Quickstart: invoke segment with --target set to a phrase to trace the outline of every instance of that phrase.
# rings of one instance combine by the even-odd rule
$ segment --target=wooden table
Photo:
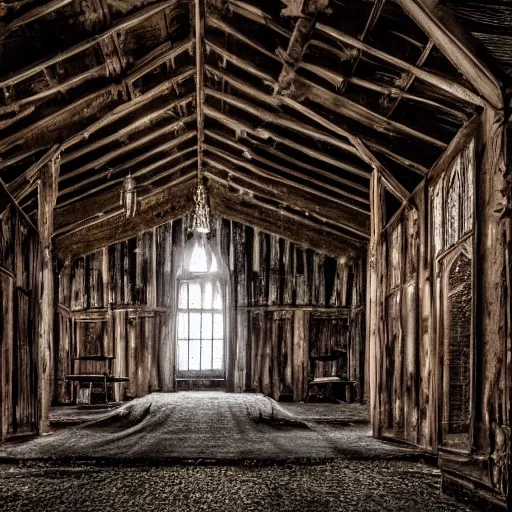
[[[67,375],[66,380],[79,383],[84,383],[89,384],[88,389],[89,391],[88,396],[88,400],[83,403],[91,404],[91,392],[93,383],[99,384],[103,384],[103,386],[105,397],[105,402],[108,403],[108,399],[107,384],[112,383],[129,382],[129,378],[125,377],[120,377],[112,376],[107,374],[99,375]]]

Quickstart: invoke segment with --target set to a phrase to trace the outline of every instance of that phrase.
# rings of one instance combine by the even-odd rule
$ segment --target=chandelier
[[[194,209],[192,230],[197,232],[206,234],[210,232],[210,217],[208,204],[205,189],[202,182],[200,169],[198,169],[198,182],[196,191],[194,195],[194,202],[195,204]]]

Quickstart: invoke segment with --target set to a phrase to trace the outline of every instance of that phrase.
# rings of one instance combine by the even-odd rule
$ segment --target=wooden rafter
[[[63,164],[66,164],[73,160],[86,154],[118,140],[119,138],[127,136],[137,131],[150,126],[152,121],[158,121],[165,116],[169,116],[170,112],[170,106],[182,105],[194,100],[194,95],[191,94],[186,97],[176,101],[167,107],[160,109],[137,120],[120,130],[108,136],[66,155],[63,159]],[[99,158],[94,165],[99,165],[100,162],[105,163],[115,156],[118,156],[136,147],[142,146],[150,140],[169,131],[177,130],[185,128],[187,123],[195,120],[195,114],[184,117],[172,116],[172,124],[168,125],[133,142],[132,144],[123,146]],[[79,168],[72,172],[77,174],[85,169]],[[63,178],[72,176],[72,173],[67,173]],[[84,168],[87,169],[89,164],[85,164]]]
[[[426,5],[422,0],[395,0],[412,20],[424,31],[451,62],[468,80],[490,105],[499,110],[503,107],[503,96],[501,85],[485,65],[475,57],[474,53],[467,49],[458,37],[454,36],[454,26],[446,27]],[[450,20],[452,26],[455,20]]]
[[[226,152],[205,144],[205,146],[210,152],[237,166],[246,168],[254,174],[262,177],[269,181],[273,181],[280,184],[299,189],[313,196],[314,196],[337,203],[358,212],[369,215],[369,210],[337,197],[329,195],[325,193],[294,181],[276,175],[244,160],[237,158]]]
[[[238,141],[222,135],[212,133],[211,136],[224,144],[234,148],[238,152],[247,159],[251,161],[255,161],[274,168],[287,174],[316,185],[328,190],[330,190],[336,194],[364,203],[369,204],[369,200],[367,196],[364,197],[348,192],[342,188],[331,185],[327,182],[316,179],[290,168],[281,165],[274,161],[271,161],[255,153],[250,147],[246,146]],[[354,186],[349,181],[348,186]]]
[[[369,239],[368,233],[340,223],[336,223],[330,220],[309,212],[304,212],[307,217],[289,211],[282,207],[280,208],[272,205],[264,201],[254,198],[254,192],[230,180],[226,180],[208,171],[205,175],[211,180],[220,183],[226,187],[233,187],[246,193],[246,200],[266,210],[283,215],[299,223],[318,228],[320,226],[325,230],[336,235],[345,237],[349,240],[356,242],[361,242]],[[347,235],[347,231],[358,236],[358,238],[354,238],[353,236]],[[325,224],[332,226],[337,226],[342,230],[334,229]]]
[[[356,183],[331,172],[328,172],[317,166],[313,166],[308,164],[303,161],[295,159],[271,146],[260,142],[248,136],[247,139],[251,145],[256,147],[265,152],[269,153],[277,158],[288,162],[305,170],[312,172],[317,175],[322,176],[328,179],[361,191],[366,194],[369,193],[368,187]],[[223,135],[207,129],[204,133],[208,136],[221,140],[221,141],[226,139]],[[240,145],[235,147],[240,151]]]
[[[67,187],[61,186],[59,191],[61,196],[68,194],[90,183],[116,174],[122,171],[130,170],[143,161],[159,153],[167,151],[171,151],[179,145],[195,137],[197,132],[194,130],[186,133],[178,137],[158,146],[148,151],[144,151],[136,157],[113,168],[95,174],[89,178],[73,185]],[[151,139],[147,138],[146,142],[154,138],[155,133],[159,136],[171,130],[176,129],[171,125],[151,134]],[[133,143],[118,149],[125,151],[130,151],[140,146],[140,139]],[[112,153],[103,157],[108,160],[113,157]],[[79,174],[76,169],[70,173],[75,175]],[[87,169],[96,168],[98,167],[89,165]],[[100,165],[104,165],[105,161],[102,160]]]
[[[331,158],[326,154],[309,147],[301,145],[290,139],[281,136],[273,132],[266,127],[254,129],[247,124],[226,115],[208,106],[206,106],[206,115],[209,116],[237,133],[237,138],[242,137],[243,134],[250,134],[259,139],[264,140],[273,140],[320,162],[333,166],[339,169],[364,178],[369,179],[371,172],[338,159]]]
[[[0,87],[4,87],[15,84],[32,76],[55,64],[63,61],[99,43],[103,40],[122,30],[125,30],[135,25],[148,18],[157,14],[165,9],[171,8],[180,0],[166,0],[145,8],[129,16],[104,32],[85,41],[76,45],[69,49],[59,53],[48,59],[28,67],[23,70],[10,75],[0,80]]]
[[[426,82],[450,93],[454,96],[465,101],[476,105],[485,106],[486,102],[479,96],[463,86],[457,83],[445,78],[417,67],[391,55],[377,49],[355,38],[324,24],[316,23],[316,30],[334,40],[351,46],[367,53],[373,57],[388,63],[398,68],[412,73],[418,78]],[[274,24],[270,24],[265,16],[244,2],[236,1],[238,8],[237,12],[247,18],[275,29]],[[220,24],[215,22],[218,28],[225,29],[226,25],[225,23]],[[233,4],[233,0],[229,0],[229,5]],[[308,44],[312,44],[311,40]]]
[[[61,196],[83,187],[84,192],[67,200],[59,202],[56,208],[61,208],[101,191],[119,184],[123,182],[125,176],[117,178],[110,179],[111,171],[105,171],[101,173],[81,182],[74,186],[61,191]],[[189,153],[198,149],[195,145],[187,148],[168,157],[160,160],[150,165],[131,173],[133,178],[137,178],[154,170],[162,166],[170,164]],[[106,177],[107,181],[91,188],[89,185],[93,182]],[[148,183],[141,182],[137,186],[143,186]],[[186,162],[187,165],[197,157]],[[172,170],[178,169],[179,165]]]

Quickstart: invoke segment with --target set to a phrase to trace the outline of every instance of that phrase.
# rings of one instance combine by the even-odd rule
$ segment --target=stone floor
[[[221,393],[190,393],[154,394],[114,408],[68,408],[51,411],[54,425],[76,425],[57,429],[50,435],[26,443],[0,445],[0,510],[13,511],[193,511],[358,511],[465,511],[474,510],[440,493],[440,475],[438,469],[424,463],[420,452],[378,441],[370,437],[366,408],[355,404],[279,404],[261,394],[233,395]]]

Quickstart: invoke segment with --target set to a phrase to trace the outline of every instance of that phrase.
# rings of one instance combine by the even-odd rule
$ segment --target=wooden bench
[[[112,376],[107,374],[103,374],[101,375],[67,375],[66,380],[77,383],[78,387],[77,399],[76,401],[77,405],[91,405],[91,399],[93,384],[101,384],[103,387],[103,391],[105,399],[105,403],[109,403],[108,396],[108,384],[124,382],[129,382],[129,378]],[[81,385],[85,383],[85,387]]]
[[[331,400],[338,400],[338,396],[343,396],[346,402],[350,403],[354,401],[356,381],[344,379],[336,376],[332,376],[328,377],[319,377],[314,379],[308,383],[306,401],[311,402],[314,395],[317,401],[326,399]],[[341,388],[345,388],[342,392]]]

